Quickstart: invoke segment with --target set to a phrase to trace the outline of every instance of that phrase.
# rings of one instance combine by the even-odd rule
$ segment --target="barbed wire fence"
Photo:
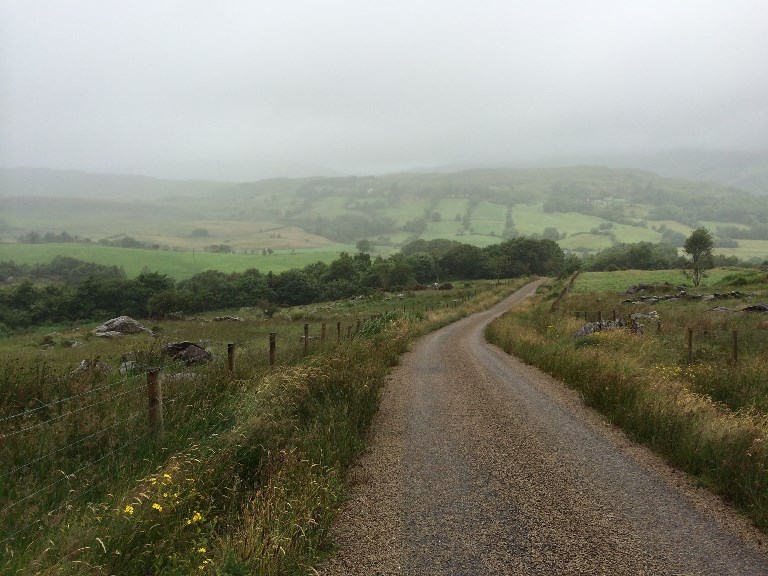
[[[257,376],[272,367],[293,363],[309,353],[312,340],[278,339],[276,332],[253,333],[261,341],[250,345],[227,345],[226,354],[218,355],[208,365],[190,365],[184,361],[158,362],[161,366],[111,379],[107,374],[95,379],[89,370],[67,374],[67,378],[93,380],[90,389],[42,403],[32,399],[35,405],[0,416],[0,558],[32,542],[44,531],[64,524],[69,516],[79,514],[89,502],[101,499],[113,489],[117,480],[136,479],[151,472],[171,449],[184,449],[191,433],[206,434],[223,425],[222,418],[209,417],[217,412],[212,409],[228,384],[236,375],[235,359],[239,356],[248,362],[248,372]],[[91,371],[99,369],[95,362]],[[209,421],[200,426],[201,419]]]
[[[160,367],[141,370],[112,380],[107,374],[94,378],[98,363],[81,372],[71,372],[67,378],[91,379],[92,386],[86,390],[42,403],[32,399],[35,405],[0,416],[0,559],[29,544],[46,531],[65,524],[69,517],[80,514],[89,503],[98,501],[113,490],[118,480],[137,479],[152,472],[170,450],[185,448],[191,433],[208,434],[223,426],[226,418],[209,418],[216,412],[213,408],[230,381],[238,377],[238,362],[247,363],[247,373],[257,377],[276,367],[293,364],[314,352],[351,341],[361,329],[364,319],[358,317],[312,324],[305,322],[298,338],[295,329],[285,330],[282,338],[272,331],[250,331],[248,343],[227,344],[225,354],[215,355],[209,365],[191,365],[183,361],[159,362]],[[208,419],[202,427],[199,421]]]
[[[768,347],[768,329],[734,326],[734,328],[708,328],[679,326],[671,326],[658,317],[641,313],[636,314],[644,332],[649,333],[662,334],[671,345],[679,347],[686,361],[690,363],[700,360],[713,360],[736,365],[742,354],[764,354]],[[610,311],[596,310],[573,310],[573,315],[587,323],[595,324],[594,330],[598,332],[604,329],[611,329],[613,325],[630,326],[632,314],[620,314],[614,309]]]
[[[45,366],[37,368],[35,392],[26,393],[23,381],[18,384],[19,399],[0,389],[0,563],[39,540],[47,531],[66,526],[68,521],[83,514],[89,504],[101,502],[118,487],[151,475],[174,450],[184,450],[196,435],[209,434],[225,427],[228,419],[214,409],[229,385],[243,373],[256,380],[272,369],[294,364],[308,355],[353,341],[368,321],[391,315],[421,314],[452,310],[471,297],[469,292],[464,296],[432,302],[391,301],[389,310],[375,314],[347,314],[320,322],[292,319],[277,330],[249,330],[245,341],[230,344],[207,365],[192,365],[183,361],[169,361],[158,354],[148,362],[156,366],[118,375],[101,371],[99,359],[67,374],[51,374]],[[68,380],[74,393],[55,398],[48,397],[47,383]]]

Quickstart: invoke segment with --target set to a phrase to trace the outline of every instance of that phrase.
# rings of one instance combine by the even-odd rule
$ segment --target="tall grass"
[[[306,314],[320,320],[322,310],[305,307],[269,321],[166,323],[158,326],[165,338],[201,339],[207,335],[220,360],[205,368],[166,366],[163,384],[165,429],[159,441],[148,430],[146,415],[146,386],[143,376],[120,378],[99,373],[72,372],[70,362],[29,369],[30,350],[21,350],[16,367],[8,368],[0,388],[0,413],[7,417],[26,409],[23,426],[13,419],[0,422],[3,444],[2,471],[12,482],[3,482],[0,509],[12,504],[3,519],[6,540],[0,550],[1,570],[23,574],[279,574],[304,572],[330,549],[328,531],[334,509],[343,495],[345,469],[364,445],[364,435],[375,411],[384,376],[414,336],[494,303],[517,285],[487,285],[447,295],[435,292],[395,302],[380,302],[381,308],[355,306],[360,322],[338,309],[326,310],[327,342],[312,341],[307,356],[300,338]],[[157,341],[135,337],[131,343],[148,363],[160,363]],[[353,327],[353,338],[337,345],[331,329],[337,316]],[[234,379],[228,377],[223,360],[226,341],[238,343]],[[278,331],[278,366],[270,371],[266,342],[269,332]],[[71,397],[62,412],[84,409],[54,422],[49,411]],[[29,424],[45,424],[26,432],[25,442],[16,442],[11,434]],[[114,388],[136,388],[117,401]],[[49,413],[29,410],[42,401]],[[92,407],[94,397],[105,402]],[[103,389],[104,397],[90,391]],[[320,331],[315,321],[311,333]],[[30,381],[32,392],[23,392]]]
[[[555,311],[545,300],[509,313],[491,325],[487,333],[490,341],[557,377],[580,392],[586,404],[599,410],[636,440],[663,454],[672,464],[696,476],[703,483],[745,511],[758,527],[768,532],[768,449],[764,443],[768,435],[768,382],[766,378],[766,352],[768,345],[766,316],[741,312],[712,312],[713,302],[683,301],[657,303],[654,309],[660,313],[661,326],[647,321],[644,335],[635,335],[624,329],[604,331],[577,340],[572,336],[584,321],[578,317],[583,311],[600,305],[615,307],[619,316],[638,311],[638,305],[621,304],[616,293],[576,293],[563,298]],[[732,360],[732,329],[743,335],[737,363]],[[693,328],[696,342],[692,363],[688,361],[687,330]]]

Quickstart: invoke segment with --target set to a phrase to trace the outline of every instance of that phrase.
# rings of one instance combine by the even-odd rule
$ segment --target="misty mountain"
[[[720,184],[762,195],[768,195],[768,150],[756,151],[672,150],[674,151],[636,154],[567,157],[540,163],[541,168],[547,165],[587,164],[607,166],[617,168],[629,167],[650,171],[662,176]]]
[[[81,171],[32,168],[0,168],[0,196],[39,196],[53,198],[90,198],[123,202],[162,200],[184,197],[222,196],[231,193],[237,194],[248,188],[290,189],[298,182],[308,182],[325,179],[329,182],[342,182],[352,177],[359,184],[366,179],[384,181],[396,180],[399,174],[383,174],[376,176],[358,176],[344,175],[327,168],[317,166],[317,174],[308,173],[309,165],[295,173],[286,164],[281,167],[287,176],[278,178],[272,177],[254,181],[232,182],[205,180],[174,180],[127,174],[94,174]],[[509,172],[519,176],[529,170],[554,174],[565,171],[568,177],[573,177],[573,167],[592,166],[650,172],[661,176],[726,186],[762,195],[768,195],[768,152],[727,152],[679,150],[670,152],[629,155],[564,157],[513,167],[496,169],[460,163],[408,169],[406,173],[423,177],[424,181],[442,181],[446,175],[466,181],[475,179],[480,174]]]

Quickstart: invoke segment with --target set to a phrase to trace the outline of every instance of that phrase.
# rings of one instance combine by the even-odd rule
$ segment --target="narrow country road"
[[[717,500],[696,487],[643,448],[634,445],[581,403],[577,395],[557,382],[484,342],[483,329],[491,319],[535,292],[538,283],[532,283],[487,312],[474,315],[422,338],[389,378],[371,436],[371,447],[353,471],[353,490],[333,531],[338,554],[318,570],[326,575],[567,575],[768,575],[768,558],[761,536]]]

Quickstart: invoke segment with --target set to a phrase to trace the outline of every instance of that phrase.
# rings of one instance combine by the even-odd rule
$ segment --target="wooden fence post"
[[[337,321],[337,344],[339,344],[341,339],[341,322],[339,321]]]
[[[323,344],[326,340],[326,322],[322,322],[321,327],[321,342],[323,342]]]
[[[309,324],[305,323],[304,326],[304,352],[305,356],[308,352],[309,334]]]
[[[270,368],[273,368],[275,364],[276,336],[276,333],[269,333],[269,356]]]
[[[148,392],[148,410],[150,430],[154,437],[158,439],[162,436],[163,430],[162,395],[162,386],[159,378],[160,368],[151,368],[146,373]]]
[[[235,358],[235,344],[230,342],[227,346],[228,371],[228,377],[232,380],[234,374]]]
[[[738,360],[738,331],[734,330],[732,333],[732,343],[733,347],[732,354],[732,358],[734,365]]]
[[[692,363],[693,357],[693,329],[689,327],[688,332],[688,364]]]
[[[348,325],[347,328],[347,339],[350,340],[351,340],[351,337],[352,325]]]

